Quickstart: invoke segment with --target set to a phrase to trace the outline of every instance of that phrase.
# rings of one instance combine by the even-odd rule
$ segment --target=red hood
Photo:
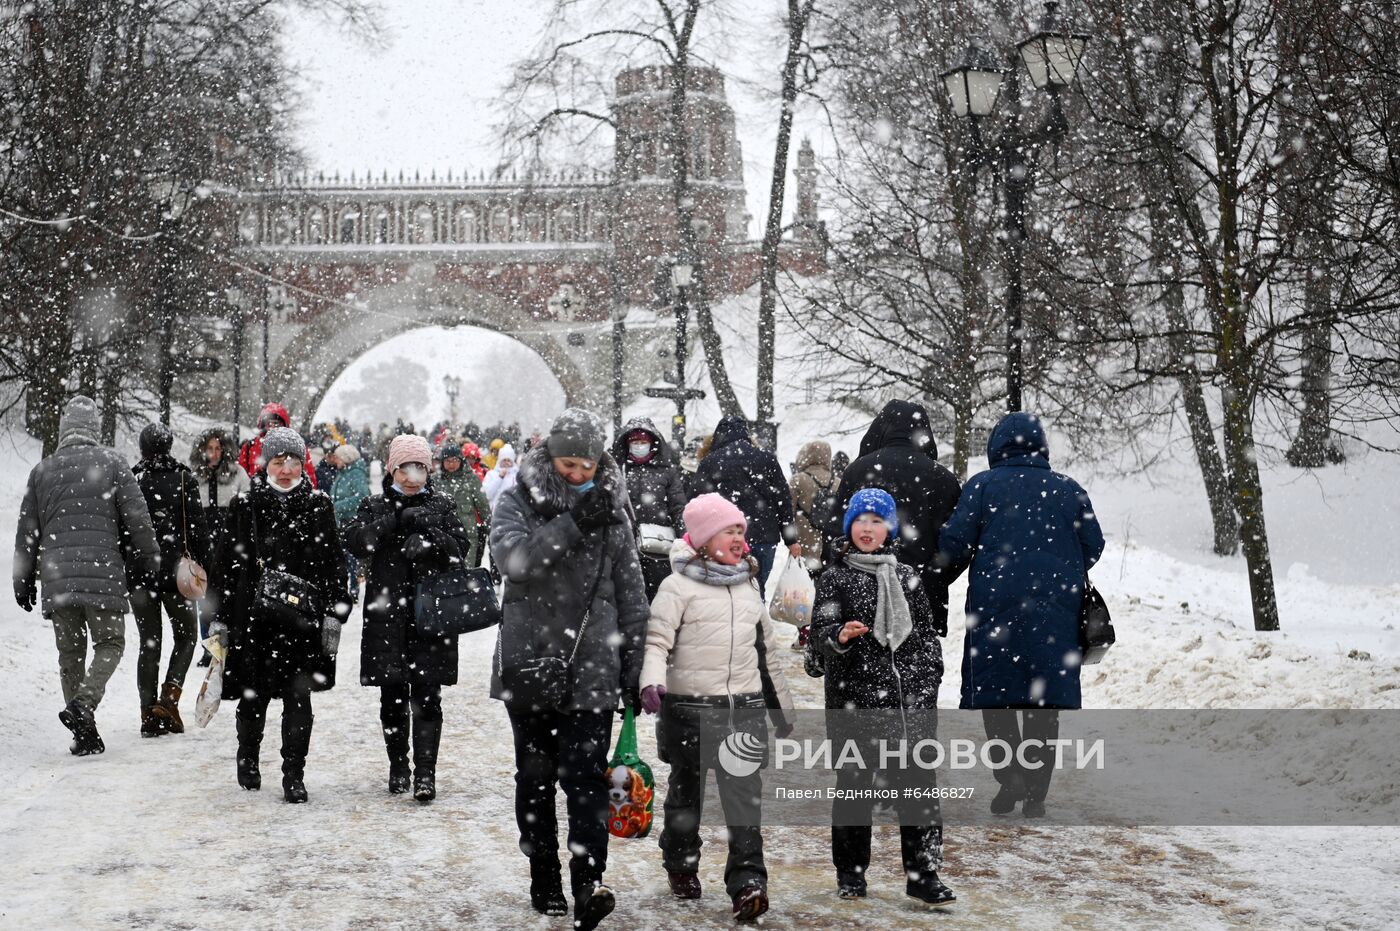
[[[289,412],[281,403],[275,402],[269,402],[263,406],[259,413],[258,422],[260,423],[269,414],[280,417],[286,427],[291,425]]]

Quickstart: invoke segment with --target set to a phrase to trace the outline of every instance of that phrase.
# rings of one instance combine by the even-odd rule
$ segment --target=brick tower
[[[616,122],[615,175],[617,202],[612,231],[619,269],[628,301],[649,302],[656,297],[658,284],[669,276],[668,258],[676,254],[679,242],[671,184],[671,160],[665,129],[670,107],[669,69],[662,65],[623,70],[616,78],[614,112]],[[715,69],[695,67],[687,72],[687,121],[685,138],[701,255],[707,264],[720,262],[724,245],[747,239],[749,218],[746,208],[741,147],[736,135],[734,114],[726,98],[724,77]]]

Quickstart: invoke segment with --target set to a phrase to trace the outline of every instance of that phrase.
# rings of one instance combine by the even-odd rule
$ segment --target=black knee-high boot
[[[265,712],[246,714],[241,710],[236,714],[236,728],[238,744],[237,753],[237,776],[239,785],[247,790],[259,790],[261,786],[259,759],[260,745],[263,737],[265,721]]]
[[[415,720],[412,737],[414,756],[414,795],[417,800],[425,803],[435,799],[435,768],[441,733],[442,723],[440,718],[432,719],[420,717]]]
[[[388,792],[400,795],[409,791],[412,776],[409,763],[410,741],[410,715],[406,691],[401,698],[397,692],[385,687],[381,693],[381,724],[390,767],[388,782]]]
[[[298,707],[284,708],[282,727],[283,785],[286,802],[297,804],[308,801],[308,796],[304,783],[304,769],[309,747],[314,717],[308,708],[304,711]]]

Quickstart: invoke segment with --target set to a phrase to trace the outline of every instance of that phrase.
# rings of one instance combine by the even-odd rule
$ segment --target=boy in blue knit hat
[[[844,536],[832,542],[833,563],[818,577],[807,660],[809,674],[824,675],[826,708],[846,712],[854,710],[891,711],[898,714],[871,715],[853,723],[851,714],[828,715],[828,737],[839,747],[851,738],[862,743],[862,757],[869,762],[880,759],[878,753],[865,751],[864,745],[880,739],[916,741],[936,736],[937,695],[943,669],[937,622],[917,571],[895,559],[894,549],[899,525],[894,498],[879,488],[862,488],[852,495],[843,522]],[[852,899],[866,897],[866,873],[870,865],[872,798],[864,797],[872,787],[921,786],[925,792],[897,793],[895,805],[901,824],[901,851],[908,895],[928,904],[943,907],[956,899],[937,874],[942,864],[942,820],[938,801],[926,797],[932,774],[928,772],[846,766],[838,770],[837,795],[832,814],[832,855],[839,898]]]

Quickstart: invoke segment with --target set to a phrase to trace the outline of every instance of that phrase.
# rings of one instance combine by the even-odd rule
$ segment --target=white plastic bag
[[[810,624],[815,596],[815,585],[803,566],[803,561],[798,559],[788,559],[781,575],[774,584],[771,576],[770,583],[774,587],[769,606],[770,617],[774,620],[787,622],[800,628]]]
[[[223,687],[222,682],[226,652],[216,637],[210,637],[203,642],[204,646],[213,655],[207,674],[198,694],[195,707],[195,720],[201,728],[207,727],[217,712],[222,698]]]

